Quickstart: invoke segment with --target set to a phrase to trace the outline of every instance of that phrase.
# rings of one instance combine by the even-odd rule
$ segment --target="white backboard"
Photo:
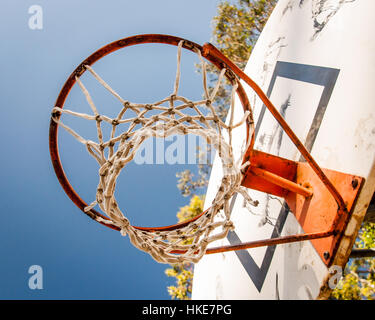
[[[375,189],[375,117],[373,80],[375,76],[375,39],[372,32],[375,22],[375,2],[371,0],[352,1],[280,0],[265,27],[252,53],[245,71],[265,92],[321,167],[360,176],[366,179],[334,261],[334,265],[344,268],[359,227]],[[307,299],[326,298],[329,293],[329,271],[309,241],[208,255],[195,265],[192,299]],[[261,204],[250,212],[242,206],[243,200],[239,194],[232,199],[232,218],[236,228],[227,238],[214,246],[232,244],[304,232],[296,219],[283,204],[283,200],[251,189],[248,193]],[[256,127],[256,149],[296,161],[302,160],[299,153],[256,95],[248,88],[248,95],[254,112]],[[206,197],[205,207],[210,207],[220,176],[219,162],[215,160]],[[242,127],[234,135],[238,147],[245,141]],[[242,115],[241,107],[236,107],[235,116],[239,120]],[[264,223],[265,217],[269,217],[269,223]]]

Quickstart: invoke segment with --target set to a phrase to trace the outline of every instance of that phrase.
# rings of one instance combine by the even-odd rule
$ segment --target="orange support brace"
[[[252,167],[250,168],[251,172],[267,181],[268,181],[277,185],[287,190],[301,195],[305,197],[305,198],[309,198],[313,195],[313,191],[310,189],[301,186],[287,179],[281,177],[277,175],[263,169],[256,167]]]

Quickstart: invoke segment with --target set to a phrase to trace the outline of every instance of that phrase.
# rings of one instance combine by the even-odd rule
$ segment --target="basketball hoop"
[[[167,35],[148,34],[125,38],[107,45],[92,54],[75,69],[62,88],[52,112],[49,138],[51,159],[60,184],[73,202],[92,219],[129,237],[133,245],[149,254],[157,261],[163,263],[198,262],[205,254],[314,239],[329,238],[318,250],[324,258],[324,252],[336,250],[335,245],[341,236],[350,215],[350,210],[363,183],[363,178],[321,169],[261,89],[242,71],[211,44],[200,45],[184,39]],[[134,227],[121,211],[115,198],[116,181],[121,171],[134,157],[137,150],[146,139],[153,137],[164,138],[175,134],[185,135],[191,134],[203,137],[217,152],[222,162],[223,176],[211,207],[198,216],[182,223],[163,227]],[[173,92],[166,98],[156,102],[139,104],[125,100],[104,81],[92,68],[93,64],[110,53],[131,46],[147,43],[159,43],[177,46],[177,69]],[[239,192],[250,205],[258,205],[246,192],[247,187],[285,198],[296,217],[303,215],[306,222],[302,225],[306,234],[250,242],[237,246],[227,246],[208,248],[209,244],[225,237],[234,226],[231,220],[230,201]],[[65,129],[87,148],[88,152],[99,164],[99,177],[95,201],[88,204],[79,196],[70,184],[64,172],[59,155],[57,139],[59,125]],[[305,158],[307,163],[296,162],[254,150],[254,121],[249,101],[239,79],[243,81],[254,90]],[[180,65],[182,48],[197,53],[201,63],[203,82],[204,100],[194,101],[179,95]],[[114,119],[99,112],[80,78],[85,71],[89,73],[121,103],[121,110]],[[221,82],[224,77],[232,84],[231,113],[227,125],[218,117],[212,105]],[[61,121],[62,114],[68,114],[94,122],[97,128],[98,142],[87,140]],[[64,104],[72,88],[77,82],[94,114],[85,114],[65,109]],[[234,158],[232,144],[232,130],[246,123],[246,144],[238,160]],[[203,57],[221,71],[215,88],[210,92],[207,87],[206,63]],[[316,212],[325,199],[329,203],[332,216],[316,230]],[[242,120],[234,124],[233,115],[235,93],[239,97],[244,113]],[[112,126],[110,140],[104,141],[101,128],[103,120]],[[117,133],[125,122],[129,126],[127,130]],[[200,109],[202,105],[210,112],[204,115]],[[308,211],[304,205],[307,201],[312,204]],[[357,179],[356,189],[350,182]],[[94,209],[97,205],[103,214]],[[132,117],[124,116],[132,112]],[[314,227],[309,226],[314,219]],[[194,115],[185,110],[194,111]],[[324,261],[329,264],[329,257]],[[155,111],[151,116],[149,111]]]

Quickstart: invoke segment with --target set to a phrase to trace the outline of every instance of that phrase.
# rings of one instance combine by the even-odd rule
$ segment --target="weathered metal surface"
[[[307,163],[298,163],[295,183],[310,185],[313,190],[313,196],[308,199],[295,193],[289,192],[285,198],[286,202],[305,232],[310,233],[326,230],[330,230],[334,232],[332,236],[322,239],[312,241],[313,245],[324,262],[327,266],[331,265],[337,251],[339,242],[342,237],[351,215],[355,204],[364,182],[364,178],[327,169],[323,169],[325,174],[335,187],[344,199],[346,207],[342,210],[323,183],[315,174]],[[354,185],[352,181],[357,181]]]

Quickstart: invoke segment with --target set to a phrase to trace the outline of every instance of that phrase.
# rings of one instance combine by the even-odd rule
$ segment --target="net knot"
[[[229,220],[227,220],[224,225],[225,228],[227,228],[232,231],[235,229],[233,222]]]
[[[123,142],[129,138],[129,134],[128,133],[124,133],[121,135],[121,139]]]
[[[120,232],[122,236],[126,236],[128,234],[129,226],[130,228],[130,223],[128,219],[123,217],[121,220],[120,231]]]
[[[142,249],[146,252],[149,252],[151,249],[148,243],[145,242],[141,244]]]
[[[168,114],[172,115],[176,113],[175,112],[173,108],[174,107],[170,107],[168,110]]]
[[[207,226],[207,228],[210,232],[211,231],[215,228],[214,227],[211,223],[211,225]]]
[[[201,242],[202,246],[205,247],[207,246],[209,242],[207,238],[204,238]]]
[[[101,172],[98,174],[102,177],[105,177],[107,175],[108,171],[108,170],[103,171],[105,172]]]
[[[185,135],[188,134],[188,131],[186,127],[182,126],[180,128],[179,126],[179,130]]]

